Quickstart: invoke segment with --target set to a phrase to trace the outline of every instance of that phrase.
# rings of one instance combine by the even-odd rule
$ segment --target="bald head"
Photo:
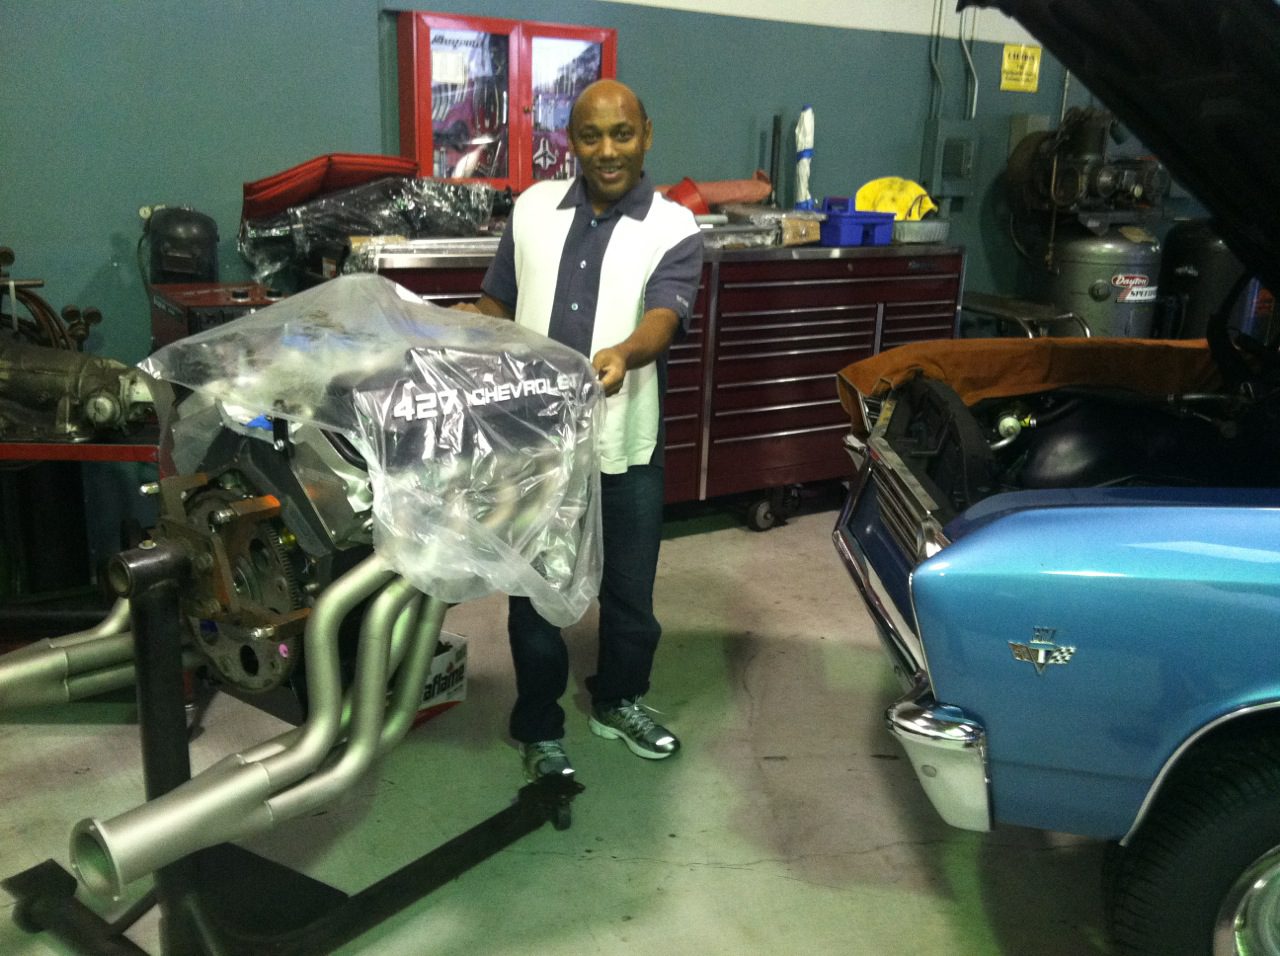
[[[570,117],[570,130],[572,130],[581,106],[591,106],[597,98],[605,98],[614,97],[634,107],[638,113],[641,123],[647,123],[648,117],[643,103],[630,87],[616,80],[610,79],[602,79],[589,84],[579,95],[572,107]]]
[[[644,157],[652,142],[652,125],[639,98],[628,86],[607,78],[591,84],[578,97],[571,111],[569,128],[570,144],[579,162],[593,208],[598,214],[615,203],[640,181],[643,171]]]

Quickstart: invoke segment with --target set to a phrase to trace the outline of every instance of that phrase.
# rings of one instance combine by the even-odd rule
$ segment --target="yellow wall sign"
[[[1000,89],[1003,91],[1036,92],[1038,88],[1038,80],[1041,57],[1041,47],[1016,44],[1006,44],[1003,48]]]

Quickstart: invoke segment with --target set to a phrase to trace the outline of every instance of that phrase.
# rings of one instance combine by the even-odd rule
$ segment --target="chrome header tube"
[[[82,882],[93,892],[118,898],[126,884],[201,849],[247,836],[259,815],[254,812],[263,802],[311,774],[331,752],[341,729],[342,702],[338,638],[340,623],[366,599],[383,590],[397,576],[376,553],[332,583],[318,599],[307,622],[304,639],[309,698],[308,720],[286,748],[252,762],[238,754],[155,799],[105,821],[89,818],[76,823],[71,836],[71,863]],[[385,601],[380,616],[389,632],[394,619],[411,594],[398,604]]]

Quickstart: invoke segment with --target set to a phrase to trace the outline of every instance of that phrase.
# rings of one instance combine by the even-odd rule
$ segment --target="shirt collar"
[[[644,221],[651,206],[654,193],[654,187],[646,172],[642,172],[640,180],[614,204],[606,209],[598,218],[607,218],[615,213],[624,214],[634,219]],[[562,210],[590,204],[584,177],[580,173],[572,183],[558,207]]]

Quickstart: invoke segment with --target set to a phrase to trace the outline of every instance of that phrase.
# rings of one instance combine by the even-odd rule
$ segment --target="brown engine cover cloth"
[[[919,375],[948,383],[968,406],[983,399],[1041,392],[1069,385],[1088,385],[1122,388],[1153,395],[1212,390],[1220,386],[1220,377],[1205,340],[1160,340],[1083,338],[1002,338],[930,341],[905,345],[848,365],[838,373],[838,387],[842,404],[855,423],[862,421],[854,389],[865,395],[881,395]]]

